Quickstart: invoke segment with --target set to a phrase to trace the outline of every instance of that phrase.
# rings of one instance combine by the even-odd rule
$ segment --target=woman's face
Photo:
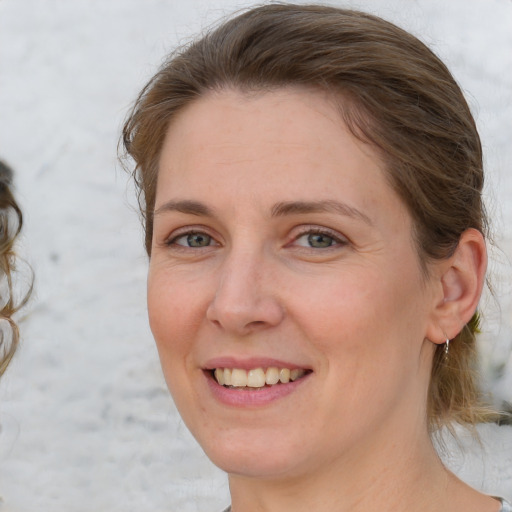
[[[426,430],[426,400],[433,346],[427,339],[435,288],[423,277],[411,232],[412,218],[386,180],[381,162],[371,148],[355,139],[344,126],[333,102],[318,92],[291,89],[251,95],[228,91],[207,95],[187,107],[169,127],[160,161],[148,286],[149,317],[166,380],[183,419],[214,463],[229,472],[251,476],[274,477],[299,474],[364,455]]]

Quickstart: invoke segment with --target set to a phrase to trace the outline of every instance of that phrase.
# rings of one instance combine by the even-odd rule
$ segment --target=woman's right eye
[[[166,243],[169,245],[176,245],[189,248],[201,248],[216,245],[213,238],[209,235],[199,232],[191,232],[179,235],[173,238]]]

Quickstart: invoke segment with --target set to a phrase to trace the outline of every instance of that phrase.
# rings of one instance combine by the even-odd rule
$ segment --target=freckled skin
[[[156,215],[148,284],[149,317],[167,383],[185,422],[213,462],[233,475],[281,480],[300,479],[315,471],[346,467],[355,461],[375,460],[375,450],[413,450],[418,437],[428,444],[426,425],[426,396],[434,346],[428,339],[436,287],[424,282],[411,234],[412,219],[397,195],[387,184],[380,161],[370,147],[354,139],[344,127],[330,101],[319,93],[290,89],[248,97],[231,90],[203,97],[185,109],[169,128],[161,156],[155,209],[169,201],[191,200],[206,205],[215,215],[195,215],[172,211]],[[230,408],[212,398],[202,369],[207,360],[218,356],[277,358],[314,370],[307,382],[289,395],[262,408]],[[274,204],[291,201],[331,201],[339,201],[362,213],[368,220],[333,212],[271,216]],[[212,237],[209,246],[191,248],[182,233],[196,230]],[[311,247],[310,228],[327,231],[334,243],[326,247]]]

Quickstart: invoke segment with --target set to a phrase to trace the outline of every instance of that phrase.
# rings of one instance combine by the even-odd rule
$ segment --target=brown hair
[[[14,249],[15,240],[21,231],[23,220],[22,213],[11,191],[12,171],[6,164],[0,161],[0,280],[1,284],[0,303],[0,376],[4,374],[16,350],[19,339],[19,330],[17,324],[11,317],[27,302],[32,286],[22,298],[17,299],[14,293],[13,279],[14,273],[18,270],[16,266],[16,255]]]
[[[209,91],[230,88],[246,91],[261,91],[290,86],[323,89],[339,99],[341,116],[354,135],[377,148],[386,166],[390,183],[407,206],[414,220],[414,233],[423,270],[427,276],[429,260],[446,258],[453,253],[463,232],[470,227],[487,234],[487,223],[481,195],[483,184],[482,148],[473,117],[460,89],[445,65],[418,39],[394,25],[375,16],[355,11],[315,5],[276,4],[253,8],[222,24],[194,42],[172,54],[141,92],[124,126],[123,141],[126,152],[135,162],[134,176],[139,192],[139,202],[145,227],[145,247],[150,256],[159,156],[169,123],[186,106]],[[428,407],[430,426],[456,421],[473,424],[485,418],[484,409],[478,407],[480,395],[474,373],[476,361],[475,336],[478,326],[477,313],[450,345],[450,356],[447,362],[443,355],[443,347],[439,346],[434,357]]]

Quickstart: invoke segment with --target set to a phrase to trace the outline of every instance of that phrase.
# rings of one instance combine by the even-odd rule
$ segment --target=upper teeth
[[[273,385],[279,382],[286,383],[296,380],[304,375],[306,371],[302,369],[294,369],[270,367],[265,370],[262,367],[248,370],[233,368],[216,368],[214,374],[218,383],[222,385],[237,387],[243,387],[260,388],[266,385]]]

